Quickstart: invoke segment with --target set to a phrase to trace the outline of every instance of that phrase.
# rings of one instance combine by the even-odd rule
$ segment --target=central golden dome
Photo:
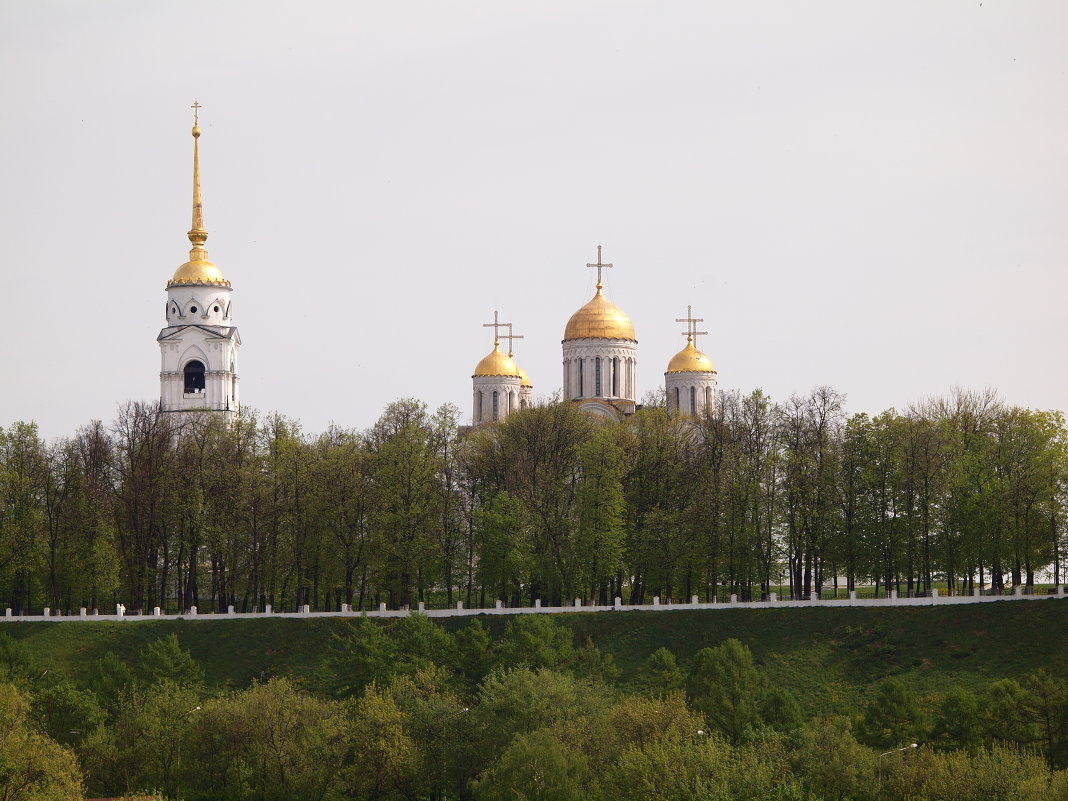
[[[669,363],[666,373],[700,372],[709,373],[716,373],[708,356],[695,348],[691,337],[688,337],[687,343],[684,349],[674,356]]]
[[[521,372],[513,360],[499,349],[499,342],[495,342],[493,351],[481,360],[476,367],[472,377],[503,376],[521,378]]]
[[[597,291],[593,298],[572,315],[565,328],[564,341],[580,339],[622,339],[637,342],[634,327],[629,317],[620,309],[603,296],[599,283]]]
[[[168,282],[168,286],[183,285],[202,285],[231,286],[231,282],[225,279],[217,266],[205,259],[194,259],[181,265],[176,271],[172,279]]]

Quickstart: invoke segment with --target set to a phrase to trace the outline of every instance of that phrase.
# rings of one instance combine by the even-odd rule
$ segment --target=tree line
[[[847,415],[841,393],[822,387],[775,404],[763,391],[720,393],[714,413],[675,420],[655,401],[621,423],[593,418],[565,402],[545,402],[473,431],[459,426],[459,410],[448,405],[432,412],[415,399],[393,402],[367,431],[337,427],[310,435],[293,419],[247,411],[229,426],[215,416],[161,414],[152,404],[127,403],[110,426],[94,420],[71,436],[44,443],[32,422],[0,428],[0,602],[15,610],[130,609],[289,609],[426,605],[557,604],[577,598],[597,602],[739,597],[837,595],[862,586],[878,593],[969,592],[1063,580],[1068,443],[1062,413],[1009,407],[990,392],[957,391],[898,412]]]
[[[163,797],[236,801],[474,799],[478,801],[648,801],[866,801],[1012,798],[1021,801],[1062,798],[1068,789],[1068,695],[1064,681],[1041,669],[1017,680],[997,679],[974,691],[957,687],[938,696],[919,696],[897,678],[884,679],[856,709],[840,705],[831,715],[805,715],[790,689],[768,682],[746,645],[732,638],[702,649],[683,664],[665,647],[650,653],[631,683],[622,686],[613,660],[588,640],[576,647],[572,631],[545,616],[517,616],[495,641],[477,619],[453,633],[416,614],[388,625],[363,619],[335,638],[325,671],[299,680],[267,676],[243,689],[207,691],[202,669],[173,634],[152,641],[128,664],[109,651],[70,678],[41,670],[20,642],[0,632],[0,798],[21,801],[158,793]]]

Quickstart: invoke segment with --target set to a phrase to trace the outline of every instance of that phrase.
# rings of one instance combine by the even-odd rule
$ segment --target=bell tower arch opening
[[[201,361],[194,359],[187,363],[183,369],[184,381],[184,393],[188,394],[203,393],[205,389],[205,366]]]

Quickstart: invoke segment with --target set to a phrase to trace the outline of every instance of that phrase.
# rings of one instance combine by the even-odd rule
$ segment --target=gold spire
[[[204,229],[199,164],[199,151],[198,142],[201,132],[198,122],[200,104],[196,100],[191,107],[194,111],[194,125],[191,132],[194,139],[193,174],[192,220],[191,228],[187,235],[192,246],[189,255],[189,261],[178,268],[167,286],[182,285],[202,285],[231,286],[230,281],[226,280],[219,269],[207,259],[208,254],[204,246],[209,233]]]
[[[201,260],[206,260],[207,253],[203,246],[209,234],[204,228],[199,166],[198,142],[201,132],[198,123],[198,114],[200,105],[196,100],[190,108],[194,108],[195,121],[191,132],[194,139],[193,201],[192,210],[192,224],[188,236],[193,247],[190,253],[190,261]]]

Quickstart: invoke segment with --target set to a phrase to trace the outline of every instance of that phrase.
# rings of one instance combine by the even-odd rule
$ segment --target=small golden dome
[[[185,263],[176,270],[172,279],[168,282],[167,286],[194,285],[202,285],[231,286],[231,282],[225,279],[218,267],[208,260],[196,259]]]
[[[493,351],[479,362],[475,369],[473,377],[486,376],[494,376],[521,377],[521,372],[513,360],[499,349],[499,342],[495,341]]]
[[[528,375],[525,370],[517,365],[518,370],[520,379],[520,386],[523,388],[533,388],[533,385]]]
[[[573,314],[565,327],[564,341],[580,339],[622,339],[636,342],[634,327],[628,316],[620,309],[603,296],[599,283],[595,297]]]
[[[716,372],[707,356],[695,348],[691,337],[688,337],[687,344],[684,349],[674,356],[670,361],[666,373],[672,373],[697,372],[712,373]]]

